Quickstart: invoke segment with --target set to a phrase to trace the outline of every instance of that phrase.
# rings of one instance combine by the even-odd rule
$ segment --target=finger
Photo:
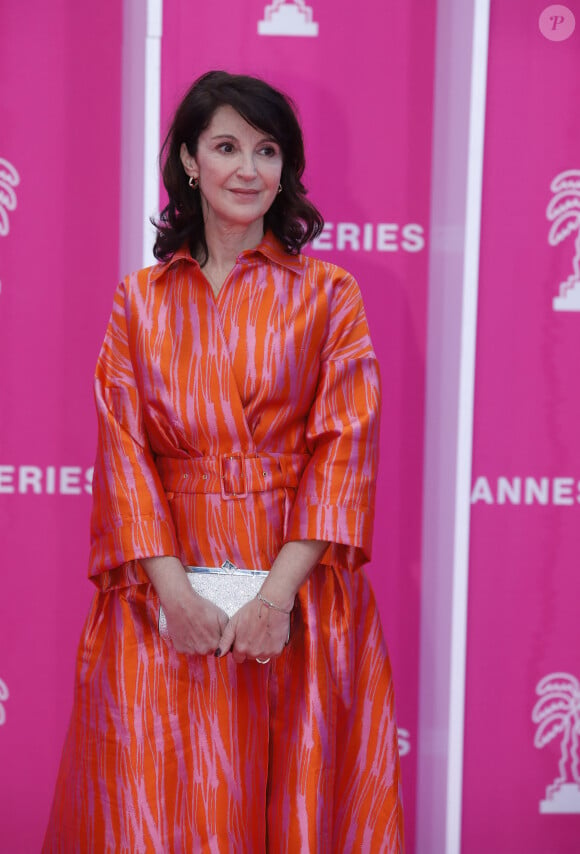
[[[219,657],[226,654],[231,648],[235,639],[236,629],[235,622],[233,619],[228,621],[223,630],[215,653],[216,657]]]
[[[218,613],[218,623],[220,631],[220,636],[222,635],[229,621],[229,618],[225,611],[220,609]]]

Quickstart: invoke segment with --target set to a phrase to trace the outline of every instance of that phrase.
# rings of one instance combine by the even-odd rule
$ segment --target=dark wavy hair
[[[224,71],[210,71],[196,80],[179,105],[161,150],[162,178],[170,200],[157,219],[152,221],[158,231],[153,252],[158,260],[167,261],[186,241],[193,256],[203,265],[208,257],[200,195],[190,187],[180,157],[181,144],[185,143],[190,154],[195,157],[200,134],[208,127],[215,112],[221,106],[231,106],[253,127],[273,138],[281,148],[283,164],[281,179],[282,189],[265,215],[265,228],[271,230],[290,254],[297,254],[304,245],[319,234],[324,224],[323,218],[315,206],[306,199],[306,190],[301,180],[305,166],[303,138],[293,102],[286,96],[259,78],[230,74]]]

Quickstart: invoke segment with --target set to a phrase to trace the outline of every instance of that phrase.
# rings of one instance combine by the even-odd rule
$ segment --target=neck
[[[206,263],[218,270],[229,272],[233,267],[239,254],[246,250],[255,248],[262,240],[264,232],[263,218],[245,227],[230,227],[226,225],[208,221],[205,224],[205,236],[208,249],[208,259]]]

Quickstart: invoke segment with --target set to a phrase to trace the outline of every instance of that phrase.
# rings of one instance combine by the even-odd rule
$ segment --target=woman
[[[45,844],[46,851],[401,852],[402,825],[391,675],[374,598],[360,566],[370,558],[378,432],[379,374],[357,285],[345,271],[299,254],[300,248],[321,230],[322,218],[305,197],[302,134],[289,100],[260,80],[214,71],[197,80],[180,104],[162,151],[169,203],[161,215],[155,249],[159,264],[130,276],[120,285],[95,375],[99,438],[94,480],[90,574],[98,588],[79,649],[74,707]],[[225,559],[243,568],[270,570],[259,593],[232,616],[191,588],[184,566],[220,566]],[[159,636],[159,607],[165,613],[169,638]]]

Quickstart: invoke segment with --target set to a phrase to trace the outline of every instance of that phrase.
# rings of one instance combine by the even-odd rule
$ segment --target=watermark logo
[[[538,23],[540,31],[546,39],[557,42],[566,40],[571,36],[575,28],[575,17],[571,9],[566,6],[559,4],[552,4],[544,9],[540,15]]]
[[[6,721],[6,714],[3,703],[9,698],[9,692],[7,687],[4,681],[0,678],[0,726],[4,725]]]
[[[546,790],[546,798],[539,803],[539,812],[545,814],[580,814],[580,759],[578,751],[580,746],[580,683],[577,678],[567,673],[558,672],[549,674],[539,681],[536,687],[536,693],[540,698],[536,703],[532,712],[532,721],[538,725],[534,739],[534,746],[540,749],[558,737],[561,741],[560,748],[559,775]]]
[[[15,167],[8,161],[0,157],[0,236],[7,236],[9,232],[10,228],[8,213],[14,211],[17,205],[17,200],[14,188],[20,183],[20,177]]]
[[[284,2],[284,0],[275,0],[272,4],[265,7],[263,20],[258,22],[258,34],[264,36],[283,36],[314,37],[318,36],[318,24],[313,19],[313,12],[311,7],[306,5],[304,0],[294,0],[294,2]]]
[[[551,246],[557,246],[572,234],[577,231],[574,247],[574,255],[572,263],[573,272],[559,287],[559,295],[553,299],[553,310],[558,311],[580,311],[580,169],[570,169],[558,174],[551,183],[551,189],[554,195],[547,207],[546,214],[548,220],[552,223],[547,240]]]

